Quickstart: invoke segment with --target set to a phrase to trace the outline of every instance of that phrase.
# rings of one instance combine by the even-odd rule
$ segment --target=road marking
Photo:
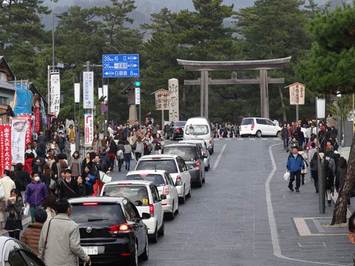
[[[295,225],[300,236],[310,236],[311,234],[311,233],[305,221],[305,219],[301,218],[293,218]]]
[[[225,149],[227,145],[228,144],[224,144],[220,153],[218,156],[216,161],[213,167],[213,170],[215,170],[218,166],[223,154]]]
[[[283,255],[280,246],[278,233],[276,221],[275,217],[272,203],[271,196],[270,184],[275,173],[277,168],[274,156],[272,150],[272,148],[278,145],[282,145],[279,143],[275,144],[269,146],[269,154],[272,164],[272,169],[265,183],[265,189],[267,208],[269,224],[270,230],[274,256],[275,256],[281,259],[298,262],[305,263],[321,265],[338,266],[345,266],[347,265],[329,263],[323,262],[303,260],[301,259],[291,258]]]

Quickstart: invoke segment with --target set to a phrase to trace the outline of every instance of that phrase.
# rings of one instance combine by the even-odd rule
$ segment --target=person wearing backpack
[[[298,153],[298,147],[295,145],[291,147],[291,152],[289,156],[288,155],[287,165],[286,167],[290,174],[290,179],[288,187],[292,192],[294,191],[293,186],[293,182],[296,181],[296,187],[295,185],[296,192],[299,192],[300,185],[301,179],[301,172],[304,167],[304,160],[302,156]]]
[[[310,165],[311,177],[314,181],[315,191],[317,193],[319,193],[318,178],[318,154],[319,153],[315,152],[312,157],[310,161]]]

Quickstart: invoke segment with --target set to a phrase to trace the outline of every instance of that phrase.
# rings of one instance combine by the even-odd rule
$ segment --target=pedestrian
[[[312,157],[310,161],[310,165],[311,177],[314,181],[315,192],[317,193],[319,192],[318,179],[318,154],[319,153],[315,152]]]
[[[31,249],[34,254],[38,255],[38,246],[41,232],[43,225],[47,219],[47,215],[46,211],[40,208],[35,211],[35,221],[34,223],[30,223],[26,229],[23,232],[21,236],[21,241],[25,244]]]
[[[51,219],[52,218],[56,215],[55,206],[57,200],[56,196],[52,193],[49,193],[45,200],[44,201],[43,200],[42,207],[45,211],[47,215],[47,220]]]
[[[24,204],[23,205],[23,200],[21,194],[22,193],[17,192],[16,189],[12,189],[10,193],[10,196],[7,202],[7,207],[6,209],[7,213],[7,217],[5,227],[6,231],[7,230],[10,237],[14,238],[19,240],[20,236],[20,231],[23,229],[22,224],[22,212]]]
[[[81,170],[80,153],[77,151],[76,151],[72,154],[72,158],[71,162],[70,167],[72,173],[72,177],[74,177],[74,179],[78,179],[76,178],[81,175]]]
[[[10,178],[10,172],[6,170],[5,171],[1,178],[0,179],[0,186],[1,184],[3,188],[5,193],[5,201],[7,202],[11,195],[11,191],[16,188],[15,182]]]
[[[326,154],[325,157],[324,163],[325,175],[325,187],[328,206],[331,206],[332,196],[334,192],[334,185],[336,170],[335,162],[333,158]]]
[[[300,184],[301,172],[304,166],[303,158],[298,152],[298,147],[296,146],[292,146],[290,155],[288,156],[287,165],[287,169],[290,173],[290,179],[288,187],[292,192],[294,191],[293,186],[293,182],[296,181],[296,192],[299,192]]]
[[[144,145],[140,137],[138,137],[137,140],[135,150],[135,156],[137,161],[138,161],[140,157],[141,157],[144,152]]]
[[[132,156],[131,158],[132,154],[131,156],[132,152],[132,150],[131,146],[127,140],[126,141],[124,147],[124,158],[125,164],[125,168],[128,172],[130,169],[130,163]]]
[[[22,195],[23,196],[27,185],[31,182],[31,179],[29,175],[26,171],[23,170],[23,164],[21,163],[17,163],[14,168],[14,180],[16,188]]]
[[[121,172],[121,170],[124,160],[124,156],[123,149],[118,149],[116,157],[117,157],[118,167],[118,171]]]
[[[39,257],[43,260],[46,265],[55,266],[79,266],[79,258],[83,261],[90,265],[91,263],[90,257],[88,256],[80,245],[80,238],[79,227],[70,217],[72,209],[68,201],[66,200],[59,200],[56,204],[56,209],[57,215],[48,221],[46,221],[41,232],[39,243]]]
[[[82,177],[80,175],[77,179],[77,195],[78,197],[82,197],[86,196],[86,187]]]
[[[59,199],[67,199],[74,198],[78,196],[78,190],[77,179],[76,181],[73,177],[72,179],[71,171],[70,169],[66,169],[64,172],[64,179],[61,179],[59,183],[59,195],[58,193]]]
[[[25,201],[30,207],[30,208],[31,219],[33,223],[36,209],[42,206],[43,201],[44,201],[48,194],[48,191],[46,186],[42,181],[41,183],[40,177],[38,173],[32,173],[31,179],[31,183],[27,185],[25,193]]]
[[[281,131],[281,135],[283,143],[283,146],[287,153],[288,150],[289,136],[287,125],[285,122]]]
[[[301,155],[303,159],[303,163],[304,165],[301,171],[301,185],[304,185],[305,183],[305,175],[307,174],[308,164],[308,156],[306,152],[301,148],[300,149],[299,154]]]
[[[341,156],[338,161],[336,169],[336,181],[335,183],[337,192],[339,193],[342,191],[344,184],[346,176],[347,170],[347,162],[345,158]]]

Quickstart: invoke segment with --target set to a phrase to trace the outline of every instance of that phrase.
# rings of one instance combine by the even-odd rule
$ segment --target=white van
[[[251,135],[259,137],[266,136],[279,136],[282,128],[267,118],[253,117],[247,117],[242,120],[239,133],[241,137],[245,136],[249,136]]]
[[[214,143],[213,136],[212,134],[210,125],[207,119],[202,117],[194,117],[196,118],[192,118],[188,119],[185,125],[184,130],[184,140],[203,139],[207,144],[208,149],[211,155],[214,151]]]

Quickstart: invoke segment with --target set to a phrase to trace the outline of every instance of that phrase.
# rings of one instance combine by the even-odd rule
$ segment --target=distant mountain
[[[185,9],[193,10],[192,0],[136,0],[136,4],[137,8],[131,15],[131,17],[134,21],[134,27],[137,27],[142,24],[150,22],[150,14],[159,12],[163,8],[167,8],[173,11],[177,11]],[[103,6],[110,4],[110,0],[60,0],[54,4],[55,8],[55,13],[59,14],[67,10],[71,6],[78,5],[82,7]],[[234,5],[235,11],[245,7],[252,6],[255,0],[224,0],[224,3],[228,5]],[[335,7],[341,5],[345,3],[351,3],[353,0],[317,0],[319,5],[323,5],[329,1],[331,7]],[[44,17],[43,21],[45,25],[50,25],[48,17]],[[51,0],[44,0],[46,5],[51,6]]]

